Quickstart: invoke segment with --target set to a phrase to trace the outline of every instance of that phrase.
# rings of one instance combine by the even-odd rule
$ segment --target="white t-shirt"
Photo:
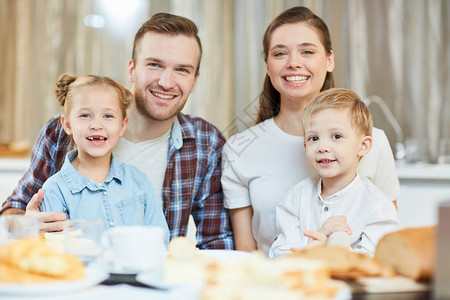
[[[113,153],[117,160],[131,165],[135,167],[146,174],[154,188],[162,207],[163,207],[162,192],[163,183],[168,160],[168,143],[170,135],[170,130],[161,136],[155,139],[145,141],[137,143],[133,143],[121,137],[116,147],[114,148]]]
[[[224,206],[229,209],[245,207],[252,205],[254,212],[252,222],[253,235],[260,250],[267,254],[276,236],[275,208],[278,203],[285,199],[290,188],[302,180],[315,174],[307,163],[303,142],[304,138],[287,134],[278,127],[272,117],[246,130],[231,137],[224,146],[222,160],[222,185],[224,193]],[[370,179],[392,200],[397,199],[399,194],[399,183],[395,168],[394,159],[387,138],[382,130],[373,128],[373,146],[371,150],[360,162],[358,168],[358,173]]]
[[[308,178],[295,185],[289,192],[287,198],[276,207],[277,237],[269,252],[269,257],[276,257],[289,253],[291,248],[304,248],[307,244],[309,238],[303,235],[304,230],[318,231],[327,219],[331,216],[341,215],[346,216],[348,224],[352,230],[351,241],[352,249],[368,254],[374,255],[376,245],[383,235],[399,229],[399,221],[396,209],[392,201],[384,194],[367,178],[357,175],[349,185],[340,191],[323,199],[321,195],[321,177],[317,175]]]

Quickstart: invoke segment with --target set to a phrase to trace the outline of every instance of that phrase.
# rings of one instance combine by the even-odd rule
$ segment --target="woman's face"
[[[280,94],[281,98],[281,102],[290,100],[297,101],[308,101],[318,94],[323,85],[327,72],[331,72],[334,68],[334,54],[326,52],[318,34],[313,28],[305,23],[295,23],[293,24],[285,24],[276,29],[272,34],[269,47],[269,51],[267,59],[267,72],[273,86]]]

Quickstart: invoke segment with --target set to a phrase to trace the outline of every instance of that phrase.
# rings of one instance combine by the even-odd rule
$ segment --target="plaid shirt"
[[[171,239],[178,236],[185,236],[189,218],[191,213],[197,226],[197,239],[199,248],[222,249],[234,249],[234,244],[228,210],[223,207],[223,194],[220,181],[221,173],[221,156],[225,138],[214,126],[204,120],[179,113],[172,129],[168,149],[168,162],[165,174],[162,193],[164,206],[164,213],[169,227]],[[49,177],[56,173],[62,166],[66,153],[74,147],[71,139],[64,131],[59,120],[59,116],[54,116],[42,129],[33,147],[33,155],[30,166],[11,195],[4,204],[2,210],[13,207],[25,210],[27,203]]]

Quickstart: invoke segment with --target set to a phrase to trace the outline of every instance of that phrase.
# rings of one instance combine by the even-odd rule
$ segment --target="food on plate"
[[[194,258],[197,254],[197,249],[194,242],[185,237],[179,236],[181,237],[176,237],[170,241],[168,248],[168,256],[169,258],[178,259],[190,259]]]
[[[317,247],[301,249],[296,250],[291,253],[286,255],[286,257],[299,257],[309,259],[318,259],[325,262],[329,270],[332,277],[336,279],[349,280],[355,280],[362,277],[371,276],[381,276],[386,277],[395,275],[395,271],[390,267],[383,264],[375,258],[363,253],[358,253],[342,247],[320,246],[322,247]]]
[[[376,247],[375,256],[381,262],[392,267],[401,275],[412,278],[416,280],[428,280],[432,277],[434,270],[436,246],[435,248],[436,230],[435,226],[426,227],[409,228],[387,234],[379,242]]]
[[[166,283],[173,284],[201,283],[206,280],[206,266],[213,258],[207,255],[200,255],[195,246],[194,242],[185,237],[176,237],[170,241],[168,248],[168,253],[167,258],[164,264],[164,279]]]
[[[41,239],[45,240],[46,244],[57,252],[62,253],[64,252],[65,244],[66,242],[72,244],[77,243],[78,241],[76,237],[82,235],[83,233],[81,229],[76,229],[78,230],[73,230],[66,232],[55,232],[41,233],[40,236]]]
[[[171,240],[168,249],[169,252],[165,263],[164,274],[165,281],[170,284],[196,283],[203,285],[200,294],[202,300],[239,299],[333,299],[338,291],[344,288],[343,283],[331,280],[329,271],[324,262],[317,260],[294,257],[284,257],[270,260],[262,252],[245,253],[245,255],[232,255],[233,251],[223,251],[231,255],[217,255],[218,251],[211,251],[209,256],[208,251],[198,251],[190,240],[182,237]]]
[[[207,270],[207,281],[201,293],[202,300],[217,299],[223,297],[223,299],[333,299],[338,291],[343,288],[343,284],[330,279],[329,271],[321,260],[305,259],[294,257],[284,257],[271,260],[267,258],[262,253],[256,252],[251,254],[246,258],[241,258],[233,260],[217,260],[208,265]]]
[[[0,282],[19,283],[41,282],[59,280],[72,280],[85,278],[85,269],[83,264],[76,256],[59,253],[50,247],[41,239],[24,239],[0,246]]]

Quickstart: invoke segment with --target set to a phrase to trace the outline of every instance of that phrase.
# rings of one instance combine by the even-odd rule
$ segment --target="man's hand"
[[[352,231],[349,225],[345,216],[331,216],[326,220],[322,226],[318,231],[319,232],[324,233],[327,238],[333,233],[337,231],[343,231],[350,235],[352,234]]]
[[[41,201],[43,200],[44,195],[44,191],[41,189],[39,189],[38,193],[33,196],[27,205],[25,215],[34,216],[38,218],[40,232],[47,232],[62,231],[63,226],[61,222],[66,220],[66,214],[61,212],[40,212],[39,206]]]
[[[312,231],[304,231],[304,235],[309,238],[308,243],[305,248],[309,248],[326,245],[327,243],[327,237],[324,233]]]

